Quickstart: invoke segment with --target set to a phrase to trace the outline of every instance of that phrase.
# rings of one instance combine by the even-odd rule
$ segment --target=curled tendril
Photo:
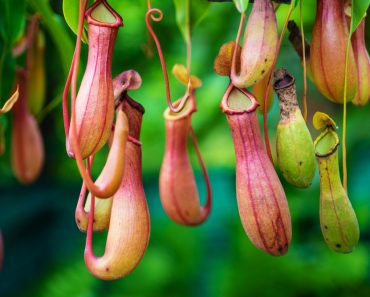
[[[177,113],[181,112],[184,108],[188,100],[191,87],[190,79],[185,94],[181,99],[179,103],[175,107],[172,103],[169,82],[168,73],[161,46],[158,38],[152,27],[150,20],[152,20],[155,22],[160,22],[163,18],[163,13],[160,9],[156,8],[150,8],[146,14],[146,26],[156,45],[161,65],[165,83],[166,94],[166,98],[167,104],[172,113]],[[150,1],[148,1],[148,7],[150,7]],[[158,13],[158,16],[153,15]]]
[[[150,8],[148,12],[149,13],[150,11],[150,17],[153,21],[158,22],[162,21],[163,17],[163,13],[160,9],[156,8]],[[157,14],[157,16],[154,15]]]

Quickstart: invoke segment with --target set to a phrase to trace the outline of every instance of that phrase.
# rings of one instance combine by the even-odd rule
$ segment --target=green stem
[[[352,30],[349,31],[346,50],[345,69],[344,82],[343,103],[343,121],[342,142],[342,159],[343,165],[342,163],[343,169],[343,186],[345,191],[347,192],[347,169],[346,150],[347,152],[346,145],[346,130],[347,122],[346,118],[347,114],[347,86],[348,70],[348,66],[349,50],[351,43],[351,34]],[[352,23],[351,26],[352,28]]]
[[[9,52],[10,48],[9,43],[6,37],[3,37],[3,47],[0,58],[0,103],[2,103],[2,99],[1,101],[2,95],[2,88],[4,65],[6,54]],[[5,9],[6,19],[9,19],[9,11],[8,2],[5,2]]]
[[[263,128],[266,151],[272,164],[273,160],[271,150],[270,142],[268,136],[268,121],[267,117],[268,107],[268,103],[269,89],[272,83],[272,79],[278,56],[280,52],[281,47],[283,39],[291,14],[295,7],[295,0],[292,0],[291,3],[289,10],[285,19],[284,24],[281,31],[278,43],[278,48],[271,70],[270,76],[267,84],[266,89],[264,96],[263,122]],[[234,51],[235,55],[236,51]]]
[[[304,28],[303,19],[303,0],[301,0],[300,3],[300,23],[302,39],[303,62],[303,84],[304,82],[303,91],[303,100],[302,98],[303,104],[303,113],[304,119],[307,123],[307,67],[306,63],[305,42]]]
[[[1,101],[2,95],[2,85],[3,79],[2,81],[3,74],[3,70],[5,58],[7,51],[7,47],[4,43],[4,47],[1,53],[0,60],[0,104],[2,100]]]
[[[63,69],[65,77],[67,77],[69,72],[69,66],[72,59],[73,53],[73,44],[58,15],[54,14],[49,4],[49,0],[28,0],[30,5],[36,10],[40,13],[42,20],[45,25],[57,48],[60,56]]]
[[[186,27],[187,35],[186,39],[187,51],[187,68],[189,76],[189,80],[190,79],[191,71],[191,57],[192,53],[191,46],[191,35],[190,16],[190,0],[186,0]]]

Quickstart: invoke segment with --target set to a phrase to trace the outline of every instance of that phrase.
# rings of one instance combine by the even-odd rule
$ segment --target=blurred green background
[[[348,150],[349,196],[359,219],[361,238],[359,245],[351,254],[344,255],[332,253],[323,242],[319,222],[319,182],[317,173],[312,186],[306,190],[298,190],[283,182],[291,211],[293,230],[292,246],[286,256],[277,258],[267,255],[253,247],[241,226],[235,198],[235,159],[231,135],[226,120],[218,106],[228,83],[227,79],[213,74],[213,61],[223,43],[235,39],[239,17],[232,3],[211,3],[206,17],[193,33],[193,73],[202,79],[204,86],[197,91],[198,112],[193,116],[193,122],[210,175],[214,196],[213,208],[209,219],[200,227],[187,228],[177,225],[168,219],[160,205],[157,182],[164,148],[164,125],[162,113],[166,107],[163,79],[157,54],[150,58],[145,57],[143,49],[148,37],[144,20],[147,1],[132,1],[110,0],[110,4],[122,15],[125,25],[119,32],[113,59],[113,75],[128,69],[135,69],[141,74],[143,81],[142,88],[129,94],[146,108],[142,131],[143,155],[143,177],[151,218],[151,239],[147,250],[140,264],[129,276],[115,282],[103,282],[92,277],[85,267],[83,256],[85,235],[79,232],[73,219],[81,182],[75,163],[65,154],[65,141],[60,104],[45,117],[41,124],[46,154],[46,160],[42,176],[34,185],[26,187],[19,185],[13,176],[10,160],[10,139],[11,115],[1,116],[3,122],[7,122],[6,139],[6,152],[0,159],[0,227],[4,235],[5,255],[3,269],[0,275],[0,296],[90,297],[141,296],[336,296],[370,296],[370,125],[369,121],[370,105],[360,109],[348,104]],[[46,34],[47,102],[59,97],[65,80],[66,58],[70,57],[75,38],[62,19],[62,1],[30,0],[22,13],[28,16],[37,10],[42,14],[42,27]],[[164,21],[153,25],[161,41],[169,70],[176,63],[186,64],[186,48],[175,21],[175,9],[172,1],[153,1],[153,6],[164,10]],[[329,113],[336,120],[341,134],[342,106],[331,103],[321,96],[310,81],[308,91],[309,117],[317,110]],[[302,70],[298,55],[294,52],[286,36],[278,60],[278,66],[284,66],[297,78],[298,98],[302,98]],[[50,11],[39,11],[40,7],[49,6],[59,18],[53,20],[59,24],[63,34],[59,36],[63,43],[63,59],[50,32]],[[304,20],[306,33],[309,40],[315,15],[315,0],[305,0],[304,5]],[[269,115],[269,132],[273,148],[276,126],[280,116],[276,97]],[[14,78],[11,70],[3,73],[3,100],[7,97]],[[206,192],[193,150],[191,154],[201,194]],[[105,234],[98,234],[93,238],[97,253],[104,251]],[[173,100],[182,95],[185,88],[171,78]],[[286,15],[288,6],[281,6],[277,12],[280,29]],[[103,164],[107,153],[104,149],[97,157],[96,173]],[[299,21],[299,8],[292,13],[295,20]],[[84,45],[82,61],[86,61],[87,49]],[[370,27],[368,22],[367,38],[369,42]],[[310,122],[311,133],[316,135]],[[23,64],[21,59],[15,63]]]

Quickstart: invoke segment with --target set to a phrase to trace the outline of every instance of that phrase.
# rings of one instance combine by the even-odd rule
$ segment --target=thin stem
[[[307,107],[307,71],[306,58],[305,37],[304,33],[303,14],[303,0],[301,0],[300,3],[300,23],[302,39],[303,62],[303,100],[303,116],[305,121],[307,122],[307,112],[308,114]]]
[[[67,77],[68,71],[68,66],[71,60],[72,55],[73,51],[73,46],[70,39],[69,35],[62,22],[60,22],[59,16],[54,13],[50,6],[51,1],[47,0],[27,0],[31,7],[40,14],[42,21],[49,33],[54,42],[57,49],[59,53],[61,60],[61,64],[63,68],[63,75]]]
[[[95,195],[91,193],[91,201],[88,219],[87,234],[86,239],[85,250],[85,254],[87,250],[90,254],[92,251],[92,246],[93,226],[94,222],[95,202]],[[91,176],[91,168],[94,156],[93,155],[90,159],[90,156],[87,161],[86,171],[89,176]],[[85,199],[81,199],[81,196],[80,198],[83,202],[77,207],[81,207],[84,211],[84,207],[83,203]],[[86,184],[83,180],[83,187],[81,191],[84,189],[86,193]],[[78,203],[80,204],[80,199]]]
[[[189,86],[187,89],[186,93],[182,98],[176,108],[172,103],[170,91],[169,81],[167,69],[164,58],[162,49],[159,41],[153,29],[151,24],[150,19],[156,22],[160,22],[163,18],[163,13],[160,9],[154,8],[149,10],[146,14],[146,24],[147,28],[153,39],[156,45],[161,65],[165,83],[166,94],[166,98],[167,104],[170,110],[175,113],[181,112],[186,104],[189,97],[188,92],[189,94]],[[153,16],[156,12],[159,16]]]
[[[146,44],[143,45],[144,55],[145,53],[146,58],[150,59],[151,58],[154,56],[153,43],[152,38],[151,40],[149,32],[146,32],[146,40],[147,38]],[[147,11],[151,9],[151,1],[149,0],[147,0]]]
[[[82,185],[78,201],[76,209],[82,212],[86,213],[84,208],[85,200],[87,189],[86,183],[83,181],[82,180]],[[87,159],[86,164],[86,170],[87,174],[90,174],[92,165],[94,158],[95,155],[93,155]]]
[[[190,0],[186,0],[186,27],[187,35],[186,39],[187,51],[187,69],[189,77],[189,81],[191,78],[191,60],[192,54],[191,35],[190,16]]]
[[[95,195],[91,193],[91,202],[89,214],[88,224],[86,240],[85,249],[85,253],[87,253],[89,255],[93,255],[92,241],[93,235],[94,214],[95,210]]]
[[[75,51],[72,60],[71,66],[68,74],[65,86],[63,91],[62,100],[63,119],[65,134],[67,141],[68,141],[69,132],[70,126],[69,116],[68,107],[68,97],[69,89],[71,85],[74,68],[75,63],[76,49]]]
[[[263,123],[264,135],[266,150],[269,157],[272,163],[273,163],[273,161],[270,144],[268,136],[268,123],[267,118],[268,104],[269,88],[271,87],[273,74],[273,70],[275,67],[282,43],[284,35],[285,32],[292,12],[295,6],[295,0],[292,0],[291,3],[290,7],[283,26],[279,39],[278,44],[277,53],[274,59],[274,60],[273,64],[271,68],[272,70],[269,78],[264,97]]]
[[[82,38],[81,38],[83,30],[84,22],[84,16],[86,9],[87,4],[87,0],[81,0],[79,19],[79,23],[78,30],[77,39],[74,57],[72,64],[72,71],[71,92],[71,99],[72,111],[74,108],[77,95],[77,79],[79,63],[81,51]],[[72,116],[73,118],[73,113]]]
[[[11,48],[7,40],[7,38],[2,38],[3,40],[2,39],[3,44],[2,45],[2,49],[0,57],[0,104],[2,100],[1,101],[2,95],[3,75],[5,58],[7,53],[11,50]],[[9,19],[9,5],[6,1],[5,3],[5,8],[4,12],[6,16],[6,19]],[[2,106],[4,104],[1,104],[1,105]]]
[[[347,170],[346,151],[347,151],[346,144],[346,124],[347,105],[346,101],[344,101],[343,106],[343,122],[342,141],[342,159],[343,165],[342,163],[343,169],[343,186],[345,191],[347,192]]]
[[[3,49],[0,56],[0,102],[1,104],[2,92],[2,82],[3,82],[2,78],[3,76],[4,64],[7,51],[8,51],[7,44],[4,44]]]
[[[62,100],[63,118],[65,133],[68,142],[70,125],[68,109],[68,93],[72,83],[71,98],[71,103],[73,107],[76,97],[76,87],[78,70],[78,66],[80,57],[81,47],[81,39],[83,31],[84,21],[84,16],[86,9],[87,4],[88,0],[81,0],[80,5],[79,18],[78,29],[75,48],[73,56],[72,61],[68,74],[66,83],[64,88]]]
[[[344,82],[343,103],[343,121],[342,142],[342,156],[343,178],[343,186],[345,191],[347,192],[347,169],[346,150],[347,152],[346,143],[347,121],[347,90],[348,70],[348,66],[349,50],[351,43],[351,30],[348,35],[347,45],[346,50],[345,69]]]
[[[63,97],[61,93],[59,92],[58,91],[58,95],[54,98],[45,106],[43,110],[40,111],[36,118],[38,123],[41,123],[47,115],[57,107],[58,107],[60,103],[64,104],[64,102],[62,100]],[[65,122],[65,116],[68,123],[68,114],[65,114],[63,108],[63,122]],[[66,108],[68,112],[68,104]],[[65,126],[65,131],[67,127]]]
[[[26,41],[27,46],[26,61],[27,72],[28,71],[32,68],[33,64],[34,48],[34,44],[36,36],[36,32],[38,31],[39,23],[39,16],[37,15],[33,15],[30,19],[27,30]]]
[[[237,52],[241,37],[243,27],[245,19],[245,14],[244,11],[241,15],[236,39],[233,53],[231,69],[231,74],[229,75],[233,76],[236,75],[236,64]]]
[[[87,190],[86,184],[83,180],[82,182],[82,185],[79,196],[76,209],[80,210],[84,210],[85,199]]]
[[[194,148],[198,159],[200,164],[204,179],[206,186],[207,197],[206,202],[204,206],[204,210],[208,216],[208,214],[211,208],[212,202],[212,196],[210,180],[205,163],[204,162],[202,155],[200,151],[196,136],[194,131],[192,127],[191,127],[189,132],[191,137]]]

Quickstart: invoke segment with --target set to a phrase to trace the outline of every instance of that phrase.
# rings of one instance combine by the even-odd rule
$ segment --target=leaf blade
[[[63,12],[64,18],[67,24],[72,31],[77,35],[78,30],[79,14],[79,9],[80,1],[78,0],[63,0]],[[87,33],[85,27],[82,33],[82,41],[85,43],[89,42],[88,41]]]
[[[361,22],[365,15],[367,10],[368,9],[370,4],[370,0],[352,0],[352,10],[351,25],[350,34],[351,34],[356,30],[358,26]]]

